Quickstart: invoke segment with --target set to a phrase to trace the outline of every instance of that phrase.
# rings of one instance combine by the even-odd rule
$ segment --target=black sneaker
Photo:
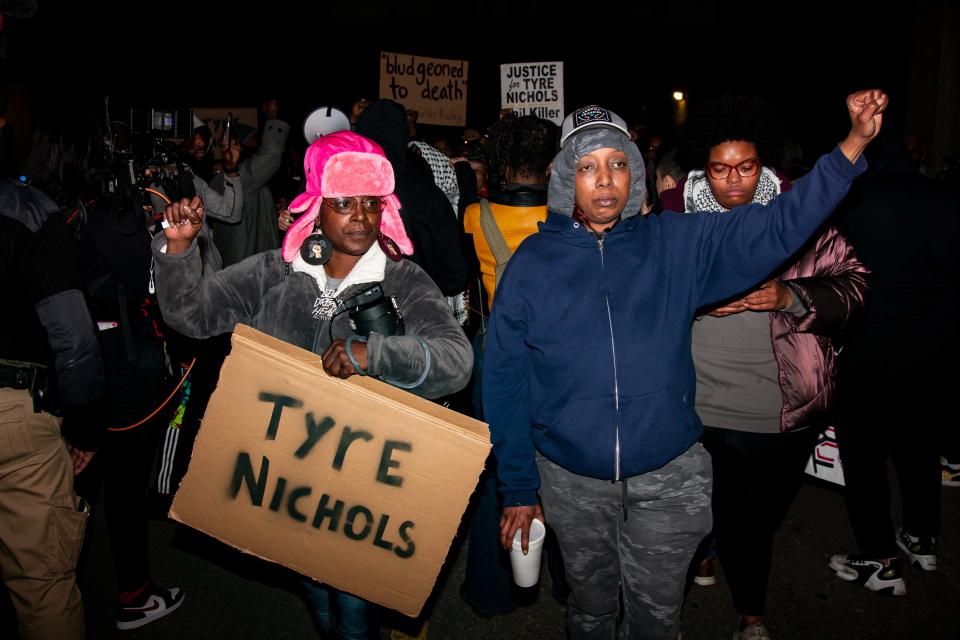
[[[905,552],[911,564],[920,569],[926,571],[937,571],[936,545],[935,538],[929,537],[915,537],[910,535],[902,528],[897,531],[896,538],[896,542],[899,548]]]
[[[179,588],[166,589],[154,583],[150,582],[140,595],[130,602],[121,604],[118,608],[116,627],[121,630],[129,630],[139,628],[163,617],[177,609],[183,602],[185,595]]]
[[[898,558],[890,559],[887,565],[878,560],[870,559],[858,555],[837,554],[832,556],[829,563],[830,568],[834,570],[837,576],[844,580],[858,583],[872,591],[895,596],[905,595],[906,587],[900,571]]]

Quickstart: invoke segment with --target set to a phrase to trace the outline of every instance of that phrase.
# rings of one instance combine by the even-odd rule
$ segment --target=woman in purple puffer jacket
[[[863,309],[868,288],[865,269],[843,237],[831,227],[798,252],[799,259],[779,270],[757,287],[704,312],[695,321],[692,334],[692,351],[697,374],[696,408],[704,425],[703,443],[712,456],[714,468],[713,514],[716,548],[740,618],[734,638],[760,640],[771,637],[763,621],[773,539],[799,487],[806,462],[818,433],[827,425],[834,392],[834,350],[830,336],[842,330],[855,313]],[[772,110],[758,99],[728,97],[705,104],[689,123],[684,146],[693,170],[675,190],[664,194],[665,209],[678,209],[680,196],[684,212],[700,215],[721,215],[734,206],[751,202],[765,204],[789,188],[789,184],[766,165],[778,159],[783,134]]]

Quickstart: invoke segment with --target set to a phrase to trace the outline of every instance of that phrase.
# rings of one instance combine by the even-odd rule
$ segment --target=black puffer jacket
[[[464,290],[468,275],[468,267],[461,251],[459,226],[446,197],[431,178],[414,173],[407,165],[407,144],[406,115],[401,106],[389,100],[378,100],[364,111],[357,123],[356,132],[378,143],[384,150],[393,167],[395,176],[395,193],[401,203],[400,215],[414,247],[414,255],[410,258],[422,267],[445,295],[453,295]]]

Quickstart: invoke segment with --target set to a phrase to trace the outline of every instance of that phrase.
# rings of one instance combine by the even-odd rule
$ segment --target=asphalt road
[[[943,488],[944,525],[938,552],[940,571],[931,574],[906,566],[907,595],[899,598],[883,597],[836,578],[826,565],[829,554],[855,551],[839,490],[813,481],[804,485],[776,539],[767,614],[774,640],[889,639],[960,639],[960,501],[960,489]],[[184,588],[187,597],[178,611],[139,630],[120,632],[113,628],[114,602],[113,572],[101,516],[97,517],[82,576],[90,639],[126,637],[132,640],[217,638],[296,639],[317,637],[298,592],[295,576],[277,566],[243,554],[180,525],[160,520],[151,523],[154,578],[162,584]],[[442,640],[565,638],[563,607],[549,596],[549,578],[544,568],[540,594],[534,603],[504,616],[481,618],[459,599],[458,590],[464,574],[465,547],[458,539],[435,590],[435,600],[428,617],[428,638]],[[683,640],[730,639],[736,618],[721,572],[714,587],[694,587],[686,602],[683,617]],[[384,616],[383,637],[389,637],[389,626],[402,626],[403,616]]]

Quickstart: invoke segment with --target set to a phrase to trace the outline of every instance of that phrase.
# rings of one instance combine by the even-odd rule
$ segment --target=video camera
[[[133,211],[141,211],[148,200],[144,196],[144,189],[151,188],[160,190],[172,199],[195,196],[190,172],[184,168],[182,142],[193,138],[193,118],[191,109],[137,108],[111,110],[108,97],[106,103],[107,128],[104,143],[107,159],[107,169],[104,181],[104,191],[117,197]]]
[[[181,162],[179,151],[180,144],[193,136],[192,111],[184,109],[131,108],[121,115],[111,113],[108,106],[108,138],[106,144],[115,187],[122,185],[141,188],[156,186],[157,174],[149,169],[176,165]]]

